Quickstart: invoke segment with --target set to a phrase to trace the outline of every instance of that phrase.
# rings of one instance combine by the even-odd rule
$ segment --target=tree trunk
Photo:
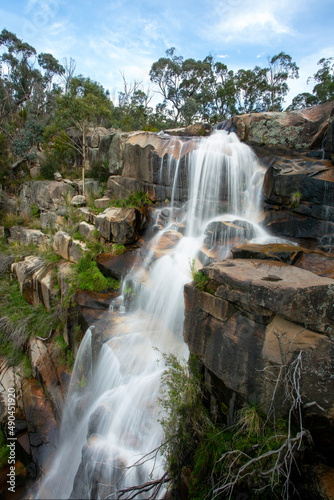
[[[86,157],[86,135],[85,124],[83,127],[83,149],[82,153],[83,155],[82,170],[82,174],[83,192],[83,196],[85,196],[85,175]]]

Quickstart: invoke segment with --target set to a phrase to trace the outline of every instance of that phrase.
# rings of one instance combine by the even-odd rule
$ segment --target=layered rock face
[[[278,149],[303,150],[308,149],[320,149],[323,145],[326,157],[330,158],[334,151],[332,142],[333,132],[333,111],[334,103],[332,101],[321,105],[296,111],[284,112],[272,112],[245,114],[233,117],[222,125],[223,128],[230,131],[235,131],[239,138],[253,146],[259,146]],[[326,131],[330,131],[324,144],[323,143],[324,136]]]
[[[331,251],[331,237],[334,233],[334,166],[329,162],[325,161],[276,157],[272,159],[272,163],[266,173],[264,182],[265,212],[265,218],[263,224],[272,234],[301,240],[309,246],[319,246],[324,250]]]
[[[134,191],[141,191],[146,192],[152,201],[163,201],[171,198],[174,174],[177,168],[179,180],[177,195],[178,200],[187,201],[187,177],[186,158],[188,153],[196,147],[196,142],[190,141],[189,137],[196,135],[207,135],[211,128],[202,126],[168,132],[181,134],[182,138],[175,138],[170,135],[147,132],[132,132],[128,133],[118,132],[112,129],[97,128],[90,130],[87,137],[88,145],[88,157],[90,165],[99,162],[107,164],[111,175],[108,182],[109,195],[116,198],[125,198]],[[76,131],[69,131],[72,138],[79,140]]]
[[[192,283],[185,286],[185,311],[184,338],[192,354],[197,354],[205,369],[206,377],[213,399],[223,394],[232,421],[234,413],[243,402],[257,403],[266,413],[271,403],[276,381],[272,375],[281,365],[289,366],[301,352],[302,368],[300,375],[300,385],[305,414],[311,430],[317,438],[319,447],[326,448],[327,439],[333,439],[333,400],[327,396],[334,393],[334,387],[331,374],[334,349],[332,338],[334,331],[334,280],[316,275],[308,271],[272,260],[224,260],[205,267],[203,271],[209,282],[203,291],[197,290]],[[286,418],[288,408],[281,387],[274,402],[276,414]],[[271,376],[266,377],[266,370],[270,370]]]

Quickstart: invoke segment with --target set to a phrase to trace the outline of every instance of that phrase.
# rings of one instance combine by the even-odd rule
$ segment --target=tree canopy
[[[53,149],[52,162],[54,166],[64,160],[73,162],[75,154],[85,166],[86,158],[86,133],[88,128],[98,126],[112,127],[127,131],[134,130],[157,130],[203,121],[214,123],[225,120],[235,114],[277,111],[284,110],[284,101],[288,93],[290,80],[298,77],[298,67],[290,55],[283,51],[269,58],[265,67],[256,66],[252,69],[232,70],[211,55],[199,60],[178,55],[174,47],[167,49],[165,55],[152,64],[149,75],[152,86],[145,89],[141,81],[128,82],[123,74],[123,90],[118,93],[118,99],[111,100],[109,92],[91,78],[75,74],[76,62],[71,58],[60,62],[50,53],[37,53],[34,47],[20,39],[14,34],[4,28],[0,34],[0,171],[6,171],[11,163],[14,168],[19,164],[33,160],[36,149]],[[295,97],[288,109],[299,109],[334,100],[334,56],[318,61],[319,69],[307,81],[314,86],[311,92],[303,92]],[[81,135],[81,143],[72,143],[67,132],[69,127],[76,127]],[[154,92],[161,96],[161,100],[153,107],[151,103]]]

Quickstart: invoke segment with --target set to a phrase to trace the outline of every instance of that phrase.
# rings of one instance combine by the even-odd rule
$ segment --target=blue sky
[[[175,46],[178,55],[200,59],[210,54],[227,65],[230,69],[252,68],[256,65],[265,66],[268,58],[282,51],[289,53],[300,68],[300,79],[290,82],[290,99],[299,92],[312,90],[312,85],[306,86],[307,77],[312,76],[317,69],[317,63],[320,58],[334,56],[334,0],[242,0],[108,0],[0,0],[0,30],[4,27],[36,48],[37,52],[50,52],[61,61],[64,57],[76,59],[76,73],[91,77],[110,91],[112,96],[117,97],[117,92],[122,89],[122,72],[128,82],[138,80],[143,82],[144,90],[149,84],[149,71],[153,62],[164,56],[166,49]]]

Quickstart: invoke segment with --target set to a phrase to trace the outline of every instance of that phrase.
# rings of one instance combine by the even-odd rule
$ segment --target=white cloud
[[[230,56],[228,55],[224,54],[226,55],[217,55],[217,58],[223,58],[221,59],[227,58]]]
[[[272,40],[277,40],[278,36],[295,34],[292,24],[292,20],[294,16],[302,7],[301,0],[296,0],[293,3],[289,0],[259,0],[253,0],[251,3],[247,0],[216,0],[215,2],[211,1],[212,13],[210,25],[205,27],[208,38],[228,43],[231,42],[245,42],[253,44],[266,42]]]

